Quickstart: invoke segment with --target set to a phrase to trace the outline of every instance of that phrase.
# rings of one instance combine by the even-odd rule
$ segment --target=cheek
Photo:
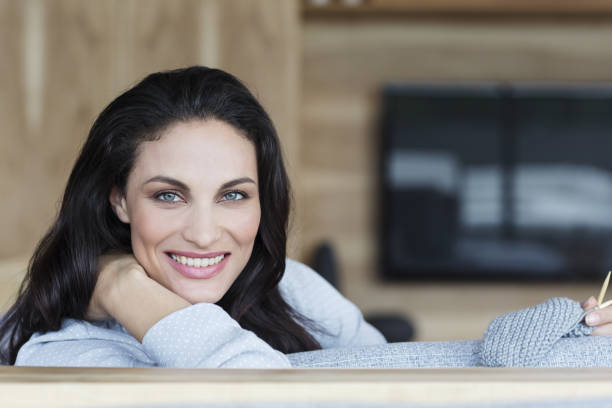
[[[234,214],[228,221],[228,228],[237,243],[243,246],[251,246],[253,243],[258,231],[260,222],[260,210],[259,206],[254,206],[254,207],[239,214]]]
[[[134,254],[140,262],[149,263],[145,259],[154,255],[155,248],[171,233],[174,227],[172,219],[166,216],[163,211],[157,211],[153,208],[142,206],[140,208],[136,208],[131,217],[131,235]]]

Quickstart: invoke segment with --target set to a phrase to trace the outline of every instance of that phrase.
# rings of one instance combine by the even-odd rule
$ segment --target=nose
[[[199,248],[206,249],[211,247],[221,236],[221,227],[214,213],[213,208],[199,206],[192,208],[186,220],[183,232],[183,238],[187,241],[193,244]]]

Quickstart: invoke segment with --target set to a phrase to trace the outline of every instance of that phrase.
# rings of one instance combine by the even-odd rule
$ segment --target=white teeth
[[[216,257],[212,258],[191,258],[183,256],[179,256],[172,254],[170,254],[173,260],[179,263],[190,266],[197,267],[206,267],[212,265],[218,264],[222,260],[224,259],[225,255],[220,255]]]

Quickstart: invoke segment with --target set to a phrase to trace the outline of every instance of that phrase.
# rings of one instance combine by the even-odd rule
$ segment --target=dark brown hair
[[[100,255],[110,251],[132,252],[129,226],[119,221],[107,200],[114,185],[124,190],[135,159],[138,146],[143,142],[157,140],[164,129],[179,121],[215,119],[228,123],[243,133],[254,145],[256,150],[262,215],[252,254],[246,266],[225,295],[218,303],[244,328],[252,331],[277,350],[287,353],[319,349],[320,345],[306,329],[317,330],[316,325],[292,309],[282,298],[277,286],[285,271],[287,228],[290,209],[290,188],[276,131],[267,113],[244,85],[235,77],[223,71],[197,66],[152,74],[111,102],[102,112],[93,125],[68,180],[57,219],[39,243],[31,259],[16,302],[5,315],[0,325],[0,357],[5,364],[14,364],[19,349],[34,332],[58,331],[64,318],[84,319],[96,283],[98,259]]]

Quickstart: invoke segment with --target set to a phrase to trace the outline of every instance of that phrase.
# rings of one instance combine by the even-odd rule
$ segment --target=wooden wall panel
[[[115,84],[118,88],[117,93],[141,79],[149,73],[201,63],[200,58],[200,16],[201,0],[184,0],[171,2],[162,0],[116,0],[113,4],[114,32],[109,32],[114,53],[115,75]]]
[[[24,187],[24,158],[27,157],[25,111],[24,106],[25,102],[23,88],[24,78],[22,44],[24,40],[23,35],[23,17],[24,10],[19,0],[0,0],[0,7],[0,158],[0,189],[4,192],[2,202],[0,206],[0,240],[1,246],[0,255],[19,253],[23,244],[29,240],[28,234],[23,226],[29,215],[22,211],[23,191],[31,187]]]
[[[612,19],[589,22],[513,21],[420,21],[416,20],[367,22],[308,22],[304,27],[304,73],[305,89],[313,92],[341,90],[345,92],[357,91],[371,93],[377,91],[373,87],[382,81],[393,80],[576,80],[598,80],[610,78],[609,64],[612,53]]]
[[[306,20],[302,28],[302,106],[300,120],[300,158],[302,177],[307,182],[302,206],[307,208],[303,233],[305,254],[309,254],[318,242],[330,239],[338,251],[347,295],[365,309],[374,308],[385,299],[383,288],[377,280],[377,209],[380,198],[377,188],[378,153],[380,136],[377,129],[381,86],[391,81],[474,81],[489,80],[512,81],[612,81],[612,19],[572,20],[469,19],[365,19]],[[397,304],[407,312],[418,310],[420,305],[412,303]]]
[[[551,16],[599,16],[612,14],[612,3],[607,0],[583,0],[579,2],[568,0],[540,0],[536,1],[524,0],[374,0],[350,2],[334,2],[330,1],[323,5],[317,5],[315,1],[302,0],[304,13],[308,17],[356,17],[388,16],[433,15],[449,14],[460,15],[483,15],[490,16],[494,15]]]
[[[219,9],[219,67],[232,73],[244,81],[260,101],[271,117],[275,125],[281,141],[289,174],[293,184],[295,198],[296,216],[292,219],[288,249],[291,257],[302,258],[302,247],[300,240],[302,225],[300,216],[301,200],[301,171],[298,155],[300,147],[300,140],[298,128],[300,77],[300,34],[299,5],[297,1],[269,0],[248,1],[238,0],[224,0]]]
[[[388,283],[381,282],[378,273],[378,206],[382,198],[378,191],[377,177],[379,143],[378,122],[381,85],[393,81],[470,81],[493,80],[612,81],[612,19],[546,21],[538,20],[436,19],[420,20],[412,18],[378,19],[306,20],[302,28],[302,96],[300,114],[300,166],[304,189],[301,206],[303,213],[302,248],[306,257],[322,241],[329,240],[338,252],[341,290],[367,314],[384,312],[399,313],[411,317],[420,340],[480,339],[489,321],[500,314],[535,304],[553,296],[565,296],[582,300],[597,291],[596,285],[518,285]]]
[[[219,24],[220,28],[219,37],[220,48],[219,66],[233,73],[245,82],[268,111],[274,121],[282,141],[287,143],[286,149],[288,157],[293,157],[298,148],[296,143],[297,135],[297,128],[296,124],[298,115],[299,69],[298,65],[300,52],[299,42],[300,28],[298,2],[271,0],[264,0],[247,2],[240,0],[225,0],[220,11]]]
[[[25,169],[25,177],[35,188],[27,189],[22,210],[32,215],[28,220],[33,245],[48,227],[56,215],[63,190],[76,156],[96,115],[102,108],[110,92],[112,65],[112,48],[105,34],[111,31],[111,2],[86,2],[70,0],[58,0],[53,2],[36,2],[42,14],[43,37],[37,40],[40,56],[37,66],[33,68],[32,75],[42,77],[38,80],[43,88],[27,103],[40,106],[40,118],[33,123],[29,131],[28,164]]]
[[[264,2],[252,2],[213,0],[183,0],[170,2],[162,0],[0,0],[0,133],[2,137],[0,180],[4,192],[10,191],[1,204],[0,258],[28,256],[55,216],[63,189],[77,154],[95,117],[115,96],[151,72],[202,63],[227,69],[244,79],[261,97],[276,123],[288,151],[295,153],[297,140],[298,40],[298,1],[268,0]]]

